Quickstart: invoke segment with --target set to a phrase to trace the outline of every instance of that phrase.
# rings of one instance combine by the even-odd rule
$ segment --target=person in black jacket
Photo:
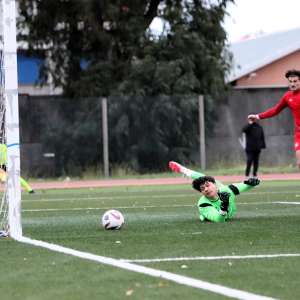
[[[245,136],[245,150],[247,158],[246,164],[245,177],[249,177],[251,167],[253,164],[253,177],[257,177],[257,173],[259,166],[259,160],[260,154],[262,149],[266,148],[264,133],[262,126],[260,126],[254,118],[250,118],[247,125],[243,127],[242,131]]]

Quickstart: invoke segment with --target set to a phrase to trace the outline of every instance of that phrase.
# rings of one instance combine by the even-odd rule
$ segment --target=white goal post
[[[22,236],[21,213],[21,198],[20,175],[20,154],[19,131],[19,117],[18,94],[17,61],[16,23],[16,5],[15,0],[0,0],[1,4],[0,13],[0,18],[1,22],[0,29],[0,64],[1,62],[0,86],[1,126],[0,143],[6,144],[7,153],[6,170],[7,175],[3,187],[4,189],[0,215],[1,219],[0,221],[2,234],[6,233],[13,238],[17,239]]]

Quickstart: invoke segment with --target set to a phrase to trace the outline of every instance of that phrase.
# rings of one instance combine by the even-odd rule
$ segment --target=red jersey
[[[288,106],[292,112],[294,119],[294,124],[295,132],[300,132],[300,90],[296,90],[298,91],[289,91],[285,93],[281,99],[275,106],[271,108],[266,111],[259,114],[258,115],[260,119],[270,118],[278,114],[284,109]]]

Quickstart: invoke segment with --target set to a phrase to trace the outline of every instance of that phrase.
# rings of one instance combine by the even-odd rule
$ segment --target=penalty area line
[[[136,263],[148,263],[161,262],[182,261],[211,260],[235,260],[252,259],[271,258],[292,257],[299,257],[300,253],[295,253],[293,254],[277,254],[255,255],[247,255],[239,256],[235,255],[229,256],[206,256],[184,257],[156,258],[150,259],[123,259],[121,260],[125,262]]]
[[[277,201],[272,203],[277,204],[281,204],[296,205],[300,205],[300,202],[296,202],[286,201]]]
[[[195,204],[171,204],[169,205],[155,205],[133,206],[115,206],[93,207],[84,207],[62,208],[56,208],[34,209],[22,209],[22,212],[48,212],[67,211],[72,211],[93,210],[106,210],[114,208],[115,209],[141,209],[162,208],[174,208],[193,207],[197,207],[197,205]],[[238,204],[241,205],[259,205],[278,204],[300,204],[300,202],[251,202],[242,202]]]
[[[188,286],[208,291],[226,296],[232,298],[244,300],[274,300],[274,298],[259,295],[236,289],[231,288],[197,279],[165,271],[155,269],[127,262],[112,258],[101,256],[96,255],[91,253],[85,252],[80,251],[62,246],[29,238],[23,236],[13,237],[18,241],[27,244],[33,245],[39,247],[45,248],[53,251],[77,257],[84,259],[89,260],[108,265],[154,277],[161,278],[178,283],[179,284]]]

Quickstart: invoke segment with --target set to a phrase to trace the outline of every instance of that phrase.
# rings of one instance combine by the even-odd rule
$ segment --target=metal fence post
[[[206,158],[205,139],[205,125],[204,106],[204,99],[203,95],[199,95],[198,100],[199,121],[199,140],[200,160],[200,166],[202,170],[205,170],[206,168]]]
[[[101,98],[102,114],[102,124],[103,144],[103,159],[104,171],[104,175],[105,177],[109,177],[109,160],[108,133],[108,128],[107,109],[107,98],[103,97]]]

